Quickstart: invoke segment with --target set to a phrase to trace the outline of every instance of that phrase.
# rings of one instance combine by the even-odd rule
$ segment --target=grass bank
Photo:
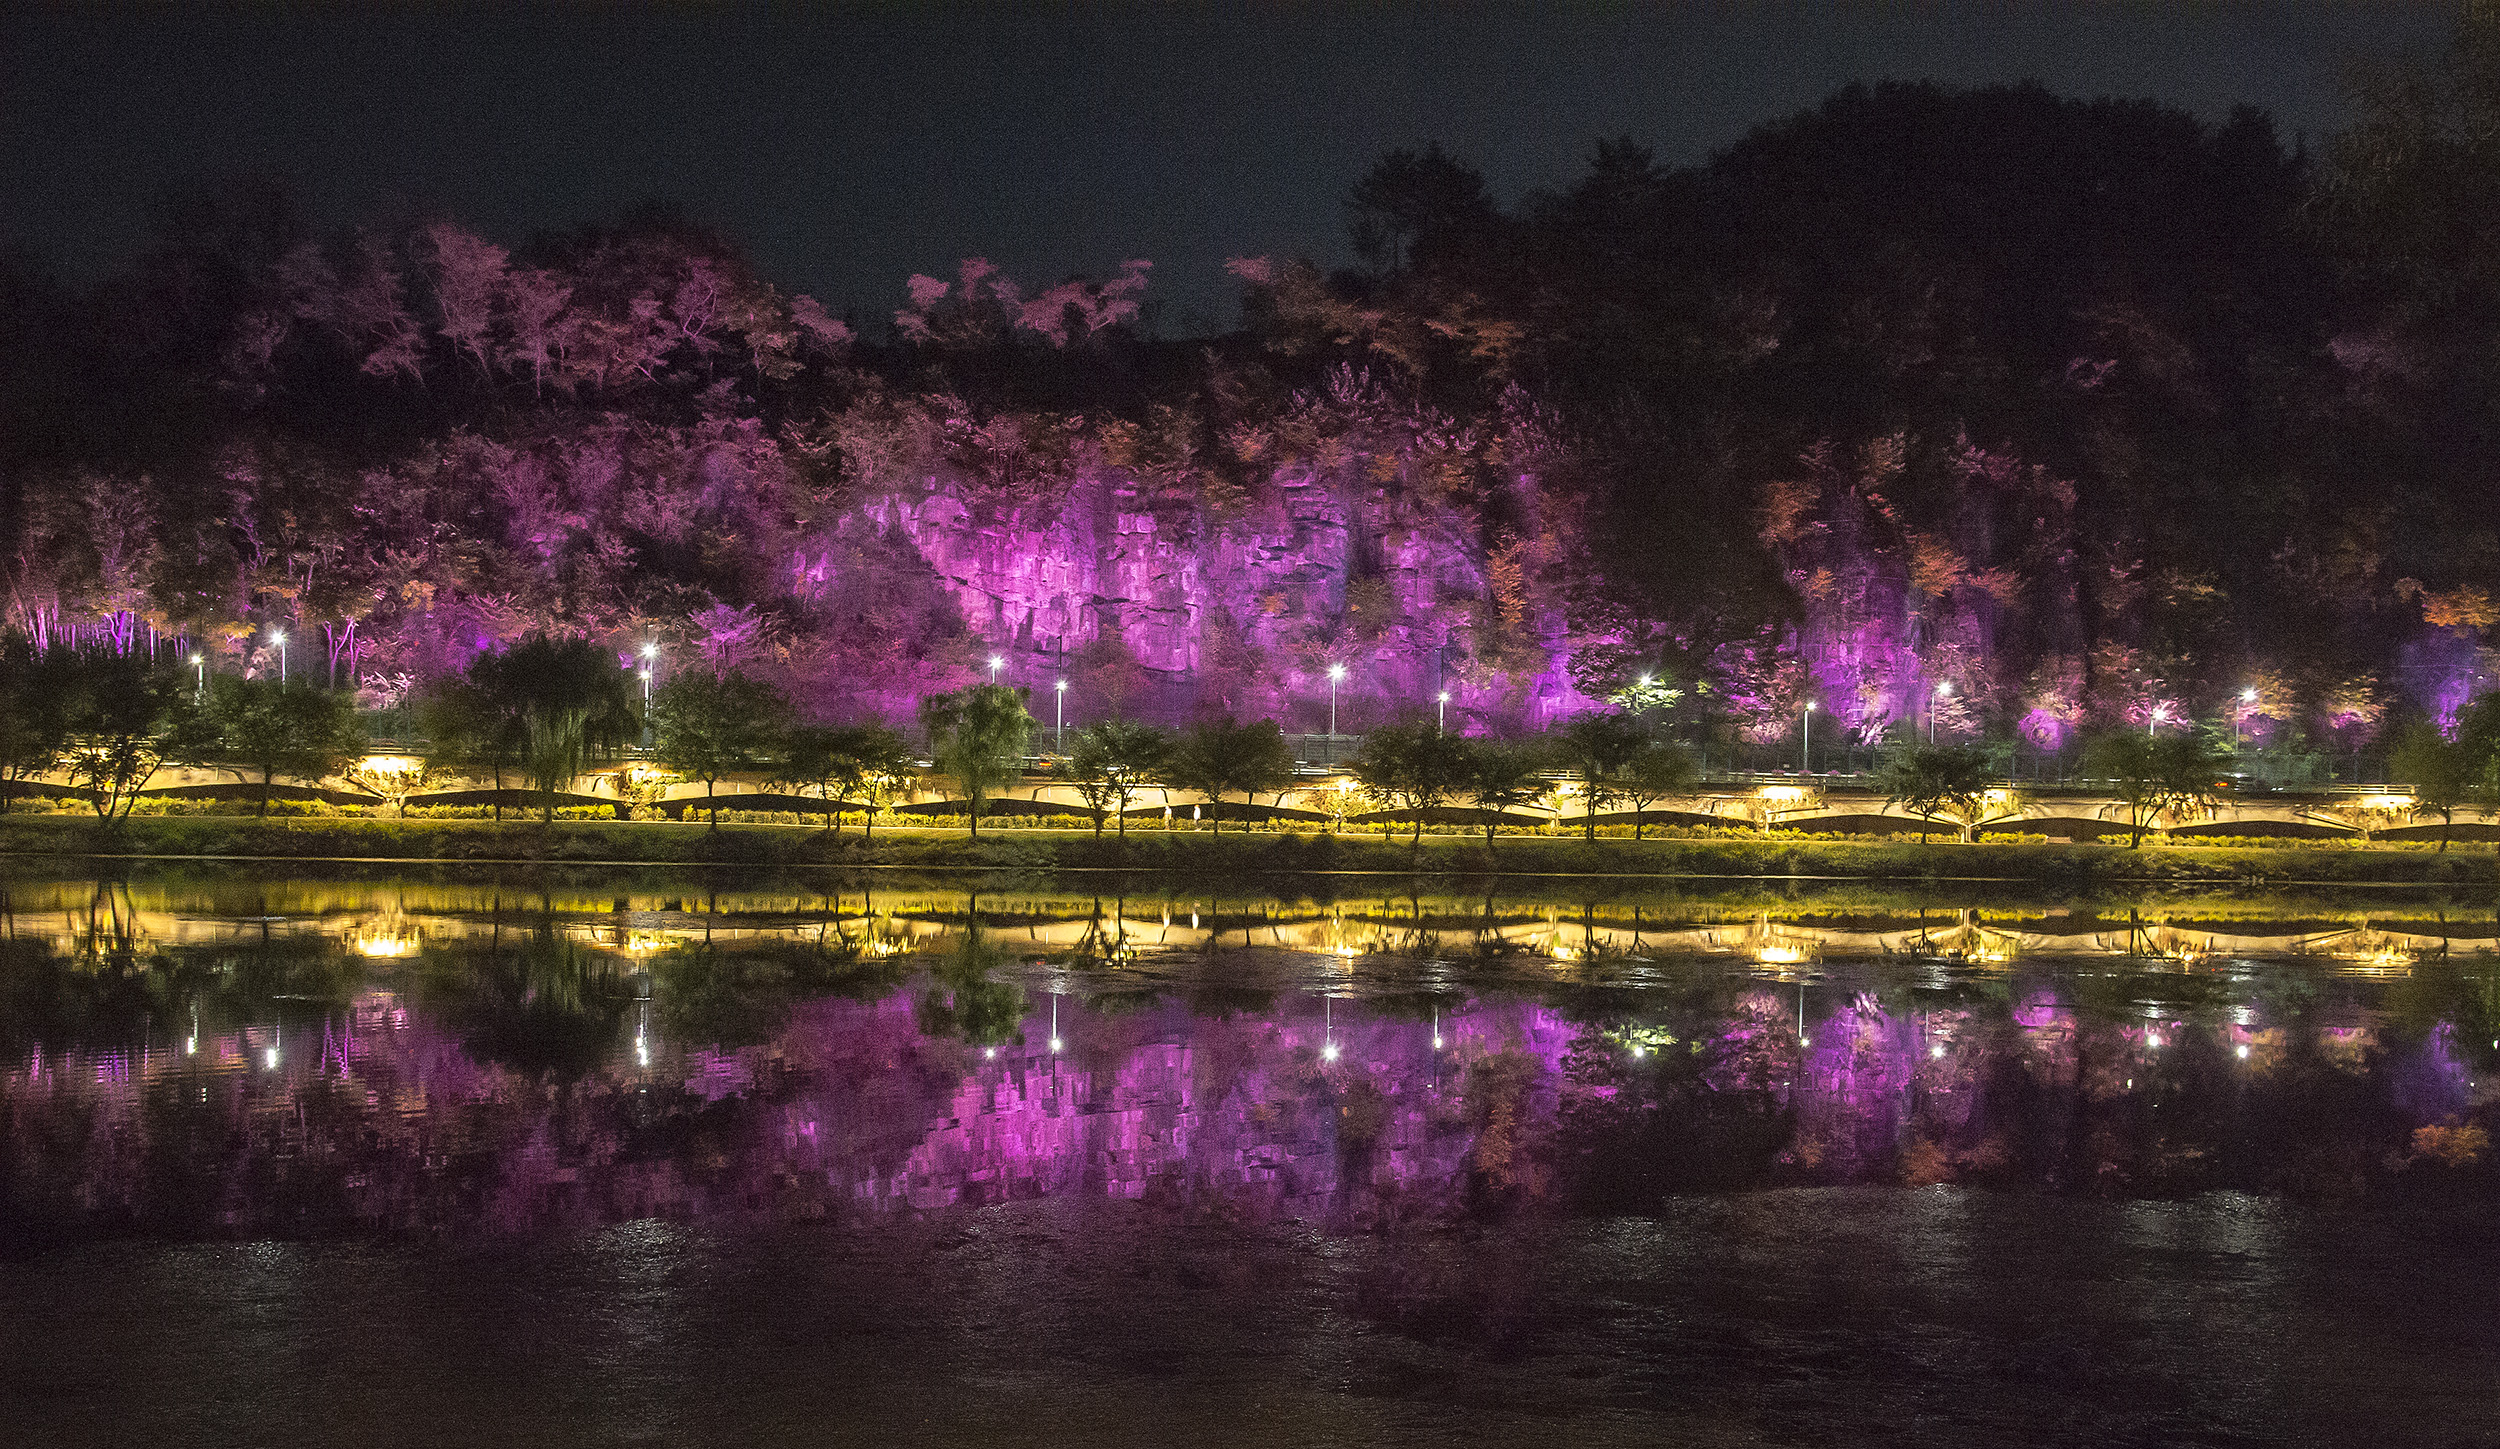
[[[137,818],[112,829],[71,815],[0,816],[0,855],[325,858],[703,865],[1172,870],[1196,873],[1346,871],[1445,874],[1828,876],[1874,879],[1999,878],[2076,886],[2135,881],[2258,883],[2291,881],[2456,884],[2500,884],[2500,855],[2464,848],[2441,854],[2417,847],[2198,846],[2131,850],[2104,845],[1703,838],[1647,840],[1509,836],[1490,846],[1479,837],[1426,836],[1420,847],[1370,834],[1136,832],[1125,841],[1076,831],[1004,830],[974,841],[959,829],[879,828],[872,844],[851,829],[834,837],[817,828],[566,820],[549,825],[458,820],[292,819],[204,816]]]

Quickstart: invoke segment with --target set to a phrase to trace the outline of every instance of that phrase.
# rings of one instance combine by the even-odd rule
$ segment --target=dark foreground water
[[[0,937],[0,1437],[24,1444],[1663,1443],[2500,1444],[2500,1215],[2491,1146],[2500,1021],[2490,906],[2416,898],[1937,899],[1802,888],[1245,895],[1149,885],[820,883],[619,878],[262,880],[234,875],[7,883]]]

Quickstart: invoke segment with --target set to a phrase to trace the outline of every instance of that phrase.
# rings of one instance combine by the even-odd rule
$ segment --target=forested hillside
[[[1463,161],[1429,149],[1385,157],[1347,199],[1361,267],[1331,275],[1290,257],[1236,258],[1242,325],[1223,337],[1158,336],[1147,261],[1107,264],[1103,279],[1021,286],[980,261],[898,282],[895,311],[839,318],[753,274],[731,241],[661,210],[507,246],[428,216],[315,235],[276,194],[228,193],[169,206],[145,260],[97,287],[64,289],[15,261],[0,276],[0,562],[8,627],[35,638],[205,653],[219,672],[269,671],[284,631],[293,668],[385,704],[533,631],[660,647],[666,669],[738,666],[776,678],[813,715],[905,717],[916,696],[985,676],[1069,688],[1072,713],[1323,719],[1333,663],[1351,728],[1452,695],[1453,718],[1494,731],[1536,726],[1630,691],[1712,737],[1790,738],[1806,703],[1861,740],[1910,724],[2058,745],[2088,726],[2201,716],[2261,739],[2359,745],[2411,711],[2443,719],[2500,667],[2487,647],[2500,589],[2493,481],[2500,374],[2500,84],[2488,40],[2470,31],[2445,67],[2376,78],[2355,129],[2316,151],[2290,147],[2253,111],[2214,126],[2146,102],[2076,102],[2033,89],[1854,88],[1685,170],[1609,142],[1580,174],[1504,208]]]

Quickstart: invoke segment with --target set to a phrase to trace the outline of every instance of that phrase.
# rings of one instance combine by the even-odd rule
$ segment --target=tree
[[[789,730],[784,739],[783,762],[775,781],[814,790],[828,803],[827,829],[838,833],[838,802],[867,791],[872,777],[883,771],[907,771],[911,762],[902,736],[879,725],[844,726],[802,726]],[[873,805],[868,828],[873,839]]]
[[[1636,721],[1622,714],[1596,713],[1577,716],[1550,735],[1548,748],[1555,763],[1581,787],[1585,801],[1584,823],[1588,839],[1595,840],[1597,812],[1605,805],[1619,799],[1618,776],[1649,743],[1649,735]]]
[[[898,733],[879,727],[870,731],[874,738],[864,746],[857,792],[864,805],[864,838],[873,843],[873,817],[881,810],[888,810],[910,792],[919,778],[919,765]]]
[[[947,694],[925,697],[918,711],[937,769],[953,779],[966,800],[971,836],[977,840],[982,801],[1019,776],[1036,723],[1026,708],[1026,689],[985,683]]]
[[[494,819],[502,820],[504,774],[520,765],[526,741],[520,719],[488,685],[493,667],[481,658],[467,676],[444,681],[421,698],[418,708],[419,727],[427,741],[426,768],[435,773],[455,773],[492,781]]]
[[[1698,778],[1698,770],[1690,754],[1680,746],[1665,742],[1653,742],[1638,750],[1616,775],[1617,796],[1634,807],[1635,840],[1641,839],[1645,808],[1659,800],[1689,794]]]
[[[347,696],[303,686],[287,687],[270,680],[221,675],[212,681],[200,719],[205,748],[219,755],[238,778],[257,772],[262,787],[258,814],[265,817],[275,776],[283,774],[296,779],[317,781],[363,753],[368,741]]]
[[[62,668],[69,685],[67,770],[73,785],[87,791],[100,820],[110,824],[126,819],[139,794],[167,759],[195,753],[201,741],[187,681],[137,655],[87,650],[69,657]]]
[[[1468,747],[1462,738],[1446,735],[1432,722],[1422,721],[1377,727],[1365,735],[1361,750],[1348,769],[1367,798],[1380,805],[1393,805],[1413,812],[1414,844],[1419,847],[1424,812],[1440,805],[1465,786],[1469,772]]]
[[[1550,763],[1544,750],[1536,746],[1502,741],[1468,741],[1466,787],[1483,814],[1487,845],[1493,844],[1501,815],[1508,810],[1538,806],[1550,797],[1554,785],[1545,776]]]
[[[499,721],[497,738],[518,738],[520,764],[527,782],[541,795],[542,821],[551,821],[557,794],[587,770],[612,762],[640,734],[641,726],[628,677],[610,650],[586,640],[537,636],[525,639],[499,655],[484,657],[472,666],[471,678],[484,684],[491,717]]]
[[[1229,718],[1195,725],[1174,749],[1168,771],[1174,786],[1199,794],[1214,807],[1229,793],[1239,793],[1248,798],[1260,792],[1281,792],[1292,784],[1294,760],[1277,724],[1270,720],[1242,725]],[[1215,819],[1215,832],[1220,833],[1220,814]]]
[[[1095,834],[1099,840],[1106,815],[1116,814],[1119,820],[1118,834],[1124,839],[1126,812],[1153,772],[1162,767],[1171,754],[1172,742],[1166,733],[1147,725],[1112,719],[1079,730],[1073,751],[1053,766],[1053,774],[1070,784],[1094,816]]]
[[[72,698],[68,655],[62,650],[37,651],[23,634],[0,636],[0,786],[15,786],[51,771],[69,740]],[[0,811],[7,810],[13,790],[0,788]]]
[[[1917,746],[1898,751],[1886,763],[1873,782],[1886,793],[1888,804],[1902,804],[1922,819],[1921,841],[1927,839],[1927,828],[1937,816],[1948,817],[1961,826],[1965,843],[1973,838],[1978,822],[1987,817],[1988,797],[1996,777],[1985,751],[1971,746]]]
[[[716,678],[694,670],[675,675],[655,694],[649,716],[654,741],[653,754],[676,772],[705,784],[711,829],[718,830],[716,782],[732,771],[762,763],[778,747],[790,713],[787,701],[777,689],[733,669]]]
[[[2217,778],[2224,765],[2195,735],[2183,734],[2153,738],[2123,727],[2093,738],[2085,747],[2081,765],[2086,776],[2108,781],[2112,794],[2120,801],[2131,833],[2130,849],[2140,848],[2143,835],[2164,818],[2181,819],[2210,809],[2218,800]]]
[[[2458,736],[2450,740],[2428,721],[2409,729],[2388,756],[2388,767],[2413,790],[2413,818],[2437,813],[2440,818],[2440,847],[2444,853],[2460,809],[2478,809],[2486,814],[2493,812],[2493,748],[2485,737],[2498,711],[2488,701],[2459,723]]]

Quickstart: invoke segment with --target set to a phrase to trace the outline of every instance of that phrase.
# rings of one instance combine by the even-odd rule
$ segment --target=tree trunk
[[[976,794],[967,794],[967,807],[970,835],[971,839],[977,841],[980,815],[980,797]]]
[[[717,832],[718,824],[716,785],[716,779],[707,779],[707,806],[709,818],[709,829]]]
[[[1414,829],[1412,839],[1412,845],[1419,850],[1422,824],[1423,824],[1420,805],[1415,812]]]
[[[270,792],[272,787],[273,771],[265,769],[264,774],[262,795],[256,817],[265,819],[270,800]]]

